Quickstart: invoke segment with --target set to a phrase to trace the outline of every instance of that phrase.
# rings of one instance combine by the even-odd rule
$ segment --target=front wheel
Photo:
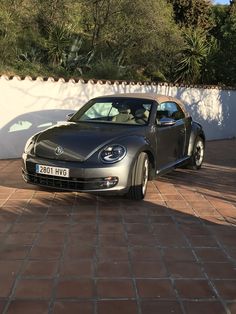
[[[192,155],[190,159],[189,167],[192,169],[197,170],[201,168],[203,162],[205,150],[205,147],[203,139],[201,137],[197,137],[195,141],[195,143],[193,149]]]
[[[130,189],[128,193],[128,197],[135,200],[140,200],[144,198],[146,194],[148,182],[149,172],[149,162],[147,154],[145,152],[141,152],[143,153],[140,153],[134,165],[131,176],[131,185]]]

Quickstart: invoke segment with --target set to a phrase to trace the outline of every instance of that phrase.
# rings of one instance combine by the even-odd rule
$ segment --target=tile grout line
[[[95,253],[92,260],[93,260],[93,264],[92,265],[93,269],[94,291],[96,298],[94,304],[94,311],[93,309],[94,314],[97,314],[98,312],[98,302],[97,283],[97,273],[98,269],[97,269],[99,258],[99,225],[99,208],[100,210],[99,202],[99,198],[97,195],[96,200],[96,240],[95,249]]]
[[[6,314],[9,308],[10,304],[14,299],[14,296],[16,288],[18,283],[21,279],[22,275],[22,271],[24,270],[25,266],[29,259],[29,257],[33,249],[37,243],[40,237],[40,230],[44,222],[45,221],[43,221],[39,223],[39,227],[37,230],[37,235],[31,245],[29,245],[30,248],[26,255],[22,261],[22,263],[11,289],[11,293],[8,295],[7,300],[7,301],[4,307],[3,314]],[[36,194],[36,190],[31,197],[30,201],[31,200],[32,200],[34,195]],[[16,219],[18,219],[23,216],[21,212],[21,215]],[[17,220],[16,220],[13,225],[17,224]]]
[[[13,296],[14,296],[17,285],[20,280],[21,280],[22,274],[21,274],[24,269],[25,265],[27,262],[29,258],[30,254],[35,246],[40,236],[40,232],[38,232],[38,235],[37,235],[32,243],[31,247],[25,257],[22,261],[21,267],[20,268],[16,277],[13,285],[11,289],[11,293],[9,295],[7,299],[8,299],[4,308],[3,314],[5,314],[7,311],[10,305],[11,301],[15,300],[14,299]],[[40,223],[41,224],[44,222]],[[40,227],[38,230],[39,231]]]
[[[173,288],[176,295],[178,301],[180,305],[181,310],[183,314],[186,314],[185,308],[183,302],[183,301],[178,292],[178,290],[175,283],[176,279],[170,274],[167,266],[165,265],[167,270],[167,274],[169,274],[169,277],[171,281],[172,285]],[[177,229],[178,230],[182,233],[181,229],[179,228],[179,224],[175,217],[175,215],[171,215],[172,218]],[[164,253],[162,248],[162,257],[164,261]],[[186,238],[185,240],[188,245],[189,245],[189,243]]]
[[[68,225],[64,231],[64,239],[62,248],[60,256],[58,260],[57,269],[57,270],[54,275],[51,296],[48,307],[48,314],[52,314],[54,309],[54,307],[56,300],[56,291],[58,284],[60,280],[60,272],[62,264],[63,264],[66,250],[69,239],[69,234],[68,236],[69,230],[69,228],[72,224],[72,216],[70,213],[70,222],[68,222]],[[51,201],[51,205],[53,209],[53,200],[57,199],[56,198],[56,194],[55,192],[54,197]],[[74,203],[75,203],[76,195],[73,203],[71,206],[71,211],[72,213]]]
[[[137,306],[137,314],[142,314],[141,306],[141,302],[139,296],[136,280],[135,274],[134,274],[132,265],[131,256],[131,248],[129,244],[129,240],[124,217],[120,208],[119,208],[122,220],[123,230],[127,245],[128,255],[128,259],[129,269],[131,277],[132,284],[134,291],[135,299]],[[119,206],[121,207],[121,205]]]
[[[209,286],[210,286],[220,302],[225,310],[227,314],[230,314],[226,305],[226,304],[220,296],[217,290],[213,284],[212,280],[211,280],[205,271],[203,263],[198,257],[195,250],[197,248],[192,247],[190,240],[189,243],[191,249],[193,253],[195,258],[201,267],[201,270],[204,276],[207,281]],[[186,237],[185,234],[184,236]],[[204,226],[204,223],[203,224]]]

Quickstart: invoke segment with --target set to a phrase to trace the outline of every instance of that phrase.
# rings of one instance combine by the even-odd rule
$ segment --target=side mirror
[[[157,125],[161,127],[163,127],[172,126],[176,124],[176,120],[175,120],[171,118],[166,118],[164,117],[159,120],[155,120],[157,121]]]
[[[74,114],[75,113],[70,113],[66,115],[66,120],[69,121],[70,119]]]

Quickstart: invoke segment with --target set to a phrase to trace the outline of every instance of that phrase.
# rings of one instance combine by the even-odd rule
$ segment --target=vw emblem
[[[57,146],[59,147],[56,147],[55,152],[56,155],[58,156],[63,154],[64,150],[61,146]]]

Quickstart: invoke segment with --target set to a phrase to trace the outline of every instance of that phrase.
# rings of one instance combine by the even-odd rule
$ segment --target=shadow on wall
[[[75,112],[72,110],[41,110],[43,111],[38,111],[26,113],[16,117],[0,129],[0,159],[9,158],[20,158],[23,152],[24,146],[29,137],[30,137],[36,133],[40,132],[51,126],[55,125],[59,122],[64,122],[68,113]]]
[[[236,115],[236,106],[233,105],[234,97],[231,91],[216,90],[216,93],[213,95],[207,95],[207,90],[196,90],[195,92],[179,88],[176,97],[182,99],[185,103],[188,111],[191,115],[195,121],[199,122],[203,127],[204,131],[205,131],[207,140],[221,139],[234,138],[236,134],[235,123],[234,118]]]
[[[223,105],[224,103],[223,110],[223,128],[227,128],[229,131],[229,137],[236,137],[236,122],[235,124],[236,116],[236,98],[234,99],[233,99],[231,91],[227,91],[225,90],[220,92],[220,101]]]
[[[180,87],[179,88],[167,86],[154,86],[150,85],[144,86],[136,86],[130,85],[122,86],[114,86],[114,93],[133,92],[158,93],[176,97],[182,100],[186,105],[187,110],[195,121],[199,122],[203,126],[207,140],[221,139],[232,138],[236,137],[235,119],[236,115],[236,93],[230,90],[208,89]]]

